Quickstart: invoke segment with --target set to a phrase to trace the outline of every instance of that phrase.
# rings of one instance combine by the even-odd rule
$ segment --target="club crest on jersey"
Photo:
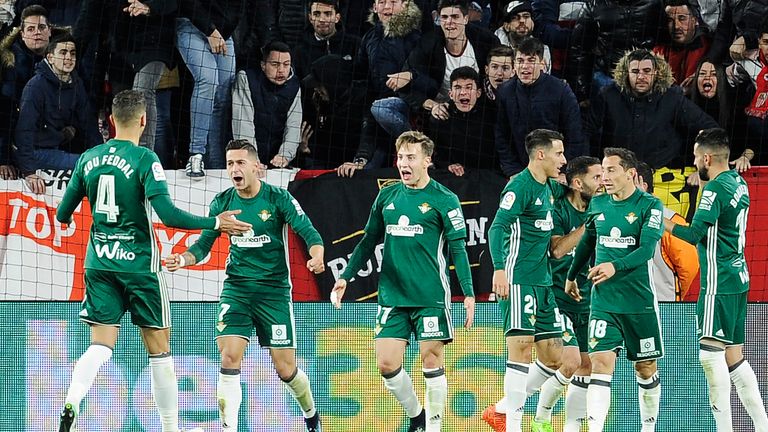
[[[227,326],[224,322],[220,321],[219,321],[216,326],[218,332],[223,332]]]
[[[536,321],[537,320],[536,315],[531,315],[528,319],[531,325],[535,325]]]
[[[270,213],[265,209],[266,210],[262,210],[259,214],[259,216],[263,222],[265,222],[271,217],[271,213]]]
[[[573,339],[573,335],[566,331],[567,332],[564,332],[562,337],[563,341],[567,343],[571,341]]]
[[[427,203],[425,202],[418,206],[419,209],[423,214],[427,212],[431,209],[431,206]]]
[[[590,347],[594,349],[597,346],[598,342],[598,341],[595,337],[591,338],[588,344]]]
[[[638,219],[634,212],[631,212],[625,216],[625,219],[631,224],[632,224]]]

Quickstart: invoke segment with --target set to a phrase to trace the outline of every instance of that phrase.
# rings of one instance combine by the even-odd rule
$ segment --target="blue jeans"
[[[157,122],[155,134],[155,146],[154,151],[158,156],[164,168],[169,169],[173,169],[174,151],[175,144],[171,121],[171,111],[172,89],[164,89],[156,91]]]
[[[391,136],[396,139],[404,132],[411,130],[409,118],[410,109],[407,103],[403,99],[396,97],[390,97],[374,101],[371,107],[371,113],[378,124]]]
[[[66,170],[74,169],[76,163],[80,156],[80,154],[70,153],[57,149],[36,148],[33,153],[34,161],[34,166],[38,169],[43,169]]]
[[[164,62],[154,61],[147,64],[135,74],[133,85],[133,90],[143,91],[145,95],[146,109],[146,128],[140,139],[140,145],[148,148],[154,151],[157,122],[156,90],[165,68]]]
[[[191,119],[190,154],[208,154],[208,168],[221,169],[225,167],[222,138],[226,126],[224,123],[227,109],[231,103],[231,88],[235,73],[235,52],[232,37],[226,40],[227,55],[211,53],[207,37],[186,18],[178,18],[176,22],[178,49],[195,82],[190,103]]]

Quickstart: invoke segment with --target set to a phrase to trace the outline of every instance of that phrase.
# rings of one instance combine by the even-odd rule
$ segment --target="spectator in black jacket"
[[[593,154],[600,154],[605,147],[622,147],[632,150],[640,160],[646,161],[653,168],[681,168],[691,164],[688,156],[692,151],[685,145],[692,142],[699,130],[718,127],[717,122],[684,96],[680,87],[674,86],[671,71],[666,61],[648,50],[642,49],[630,52],[621,58],[614,73],[615,82],[602,90],[599,96],[592,101],[590,114],[587,123],[586,131],[591,140]]]
[[[421,25],[422,13],[414,1],[396,0],[374,0],[369,22],[374,26],[363,37],[358,55],[355,60],[355,79],[367,79],[366,107],[378,99],[396,96],[395,92],[387,86],[391,75],[398,73],[402,68],[409,54],[418,43],[421,35]],[[353,161],[344,163],[336,169],[340,176],[352,176],[357,169],[367,168],[378,168],[391,161],[389,157],[391,150],[388,134],[381,128],[373,118],[370,109],[366,109],[363,113],[360,144]]]
[[[375,119],[393,138],[410,129],[410,111],[431,110],[440,103],[447,101],[450,84],[449,79],[452,70],[462,66],[468,66],[478,71],[484,70],[486,60],[489,50],[501,43],[489,30],[468,24],[468,6],[466,0],[441,0],[438,6],[441,30],[426,34],[410,54],[403,72],[392,74],[387,82],[387,86],[396,92],[402,90],[402,98],[388,98],[374,102],[371,110]],[[447,112],[443,112],[440,118],[447,118]]]
[[[207,154],[209,167],[219,169],[224,168],[223,136],[227,128],[224,124],[227,110],[231,102],[231,87],[235,72],[235,50],[232,35],[243,13],[244,0],[184,0],[179,5],[179,17],[176,22],[177,42],[178,49],[195,82],[190,103],[191,126],[189,151],[190,155],[186,168],[186,176],[199,180],[205,177],[203,156]]]
[[[11,161],[11,150],[18,114],[19,103],[24,87],[33,76],[36,64],[44,59],[45,51],[51,37],[51,28],[47,17],[49,12],[41,6],[33,5],[22,10],[20,26],[9,32],[0,42],[0,179],[16,179],[17,171]]]
[[[575,157],[587,154],[587,149],[584,141],[579,108],[575,96],[568,85],[561,80],[545,73],[543,58],[544,46],[538,39],[528,38],[519,44],[515,57],[515,77],[500,87],[497,94],[498,116],[496,124],[496,146],[503,175],[512,176],[523,170],[528,164],[529,159],[525,147],[525,136],[534,129],[548,129],[563,133],[566,158],[569,160]]]
[[[16,130],[16,147],[15,159],[21,173],[34,193],[44,193],[45,187],[42,179],[35,172],[39,169],[52,169],[65,170],[73,168],[83,150],[103,142],[97,126],[96,116],[91,107],[82,82],[75,72],[76,58],[75,40],[70,34],[63,34],[52,39],[46,50],[46,59],[37,65],[35,75],[25,86],[21,99],[19,120]]]
[[[307,25],[306,21],[307,11],[307,0],[270,0],[271,4],[270,12],[274,15],[272,20],[274,24],[273,35],[276,39],[285,42],[289,47],[294,48],[301,38],[304,30]]]
[[[147,124],[139,144],[154,150],[157,119],[156,98],[156,90],[166,66],[169,70],[174,67],[176,0],[85,0],[82,5],[81,12],[74,30],[74,34],[81,52],[86,52],[91,43],[98,43],[101,38],[107,39],[111,56],[110,61],[120,58],[122,63],[130,66],[134,75],[131,83],[113,82],[113,89],[115,93],[125,87],[144,92],[146,101]],[[111,81],[115,78],[110,75]]]
[[[359,49],[360,41],[358,37],[346,33],[340,26],[341,17],[338,7],[338,0],[313,0],[310,4],[308,18],[311,28],[305,31],[301,39],[292,50],[292,62],[295,72],[301,81],[310,73],[310,65],[316,60],[328,54],[335,54],[351,60],[356,56]]]
[[[485,77],[482,88],[486,97],[490,101],[496,101],[498,89],[504,83],[511,79],[514,75],[514,50],[510,47],[505,45],[501,45],[494,48],[489,51],[484,73]]]
[[[638,48],[652,49],[657,43],[661,35],[667,33],[664,24],[666,19],[661,0],[587,0],[583,17],[578,20],[572,34],[565,74],[580,102],[598,94],[599,90],[611,83],[613,70],[626,51]]]
[[[496,119],[496,108],[483,94],[478,73],[470,67],[455,68],[450,77],[451,87],[449,93],[450,101],[443,104],[449,115],[446,120],[430,115],[430,136],[436,145],[432,160],[437,168],[446,169],[458,176],[463,176],[467,170],[478,169],[498,170],[498,162],[494,146],[493,126]]]

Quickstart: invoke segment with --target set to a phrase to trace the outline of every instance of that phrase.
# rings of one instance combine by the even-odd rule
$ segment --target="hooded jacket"
[[[666,30],[664,24],[666,17],[663,11],[661,0],[587,0],[584,16],[579,19],[573,31],[568,56],[568,64],[565,70],[567,78],[579,100],[588,99],[593,70],[598,70],[610,76],[615,66],[627,50],[642,48],[652,49]]]
[[[504,176],[511,176],[521,171],[528,165],[529,159],[525,147],[525,137],[532,130],[543,128],[561,132],[565,139],[564,145],[566,158],[570,160],[574,157],[587,154],[587,149],[584,141],[579,107],[574,94],[565,82],[548,74],[542,73],[532,85],[525,85],[516,76],[499,86],[497,94],[498,114],[495,131],[496,137],[496,148]]]
[[[498,171],[498,162],[494,145],[494,137],[493,126],[496,120],[497,111],[495,105],[487,99],[485,95],[481,95],[472,109],[468,112],[459,111],[453,101],[449,101],[449,113],[450,117],[446,120],[439,120],[430,115],[430,135],[433,139],[435,144],[434,154],[432,158],[437,168],[446,169],[449,165],[458,163],[469,169],[485,169]]]
[[[409,85],[404,88],[402,97],[410,106],[412,110],[420,110],[425,100],[436,97],[442,86],[446,68],[445,49],[445,36],[442,29],[436,29],[423,37],[413,51],[409,54],[405,70],[412,72],[413,77]],[[473,49],[479,72],[483,74],[488,53],[494,47],[500,45],[498,38],[488,30],[468,23],[465,28],[466,36]]]
[[[21,96],[19,120],[16,128],[15,139],[17,150],[15,155],[16,163],[22,174],[32,173],[38,168],[33,161],[33,152],[37,149],[57,149],[67,141],[62,131],[66,126],[75,127],[76,136],[83,140],[88,148],[103,142],[97,125],[96,116],[92,109],[83,84],[75,71],[72,72],[70,82],[63,82],[54,73],[46,60],[37,65],[34,77],[27,83]]]
[[[368,21],[375,26],[367,32],[362,39],[359,52],[356,59],[355,72],[356,78],[368,78],[369,100],[373,100],[396,95],[393,91],[386,86],[387,75],[402,71],[409,54],[417,44],[421,36],[420,26],[422,13],[414,3],[409,1],[403,11],[392,16],[387,24],[381,23],[374,13],[370,13]]]
[[[310,72],[310,68],[313,62],[326,55],[331,54],[336,54],[351,60],[357,55],[360,47],[360,39],[356,36],[348,34],[339,28],[334,35],[327,39],[322,40],[318,40],[312,28],[304,32],[303,37],[292,51],[292,65],[300,80],[307,76]]]
[[[647,163],[655,169],[662,167],[679,168],[690,164],[689,157],[691,149],[686,147],[686,143],[692,143],[695,136],[702,129],[718,127],[718,123],[686,97],[679,86],[673,86],[672,74],[668,64],[660,57],[656,62],[656,77],[650,92],[638,96],[632,92],[628,79],[629,61],[625,55],[618,64],[614,73],[615,83],[603,89],[598,97],[593,100],[587,122],[586,130],[591,142],[593,154],[600,154],[605,147],[623,147],[634,151],[638,159]]]

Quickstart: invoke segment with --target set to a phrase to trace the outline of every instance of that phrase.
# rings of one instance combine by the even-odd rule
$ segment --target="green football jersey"
[[[291,289],[289,272],[288,253],[287,225],[291,226],[295,232],[305,240],[308,248],[314,245],[322,245],[322,239],[297,201],[287,190],[262,182],[261,188],[256,196],[251,198],[241,198],[233,187],[218,194],[210,204],[210,215],[217,215],[224,211],[241,210],[236,219],[252,224],[252,229],[241,235],[229,237],[230,244],[225,273],[231,278],[249,283],[249,288],[265,287],[268,295],[270,288]],[[198,262],[208,255],[220,232],[212,230],[203,230],[201,236],[189,250],[196,258]]]
[[[161,268],[160,253],[152,223],[153,211],[149,201],[152,197],[168,193],[164,170],[155,153],[148,149],[137,146],[129,141],[111,140],[84,152],[77,161],[65,195],[77,197],[87,196],[91,207],[92,221],[84,268],[134,273],[159,272]]]
[[[737,172],[728,170],[722,173],[707,183],[703,190],[699,205],[695,213],[692,225],[702,222],[707,226],[707,234],[697,246],[701,273],[701,294],[737,294],[749,291],[749,274],[744,254],[746,238],[746,228],[750,203],[749,191],[745,181]]]
[[[526,168],[509,182],[502,192],[499,207],[489,231],[490,252],[493,260],[494,270],[505,270],[510,284],[533,285],[550,287],[552,280],[548,259],[550,242],[553,226],[553,208],[554,198],[562,195],[562,185],[552,180],[543,184],[536,181],[530,171]]]
[[[613,263],[617,271],[613,277],[593,287],[592,300],[592,310],[627,314],[651,312],[656,310],[657,304],[652,275],[653,268],[652,258],[663,232],[663,208],[661,200],[638,189],[632,195],[621,201],[617,201],[609,194],[599,195],[592,198],[588,211],[588,221],[585,234],[592,241],[596,242],[595,253],[595,265],[608,262]],[[636,262],[641,253],[649,253],[648,259]]]
[[[370,236],[378,241],[383,237],[383,253],[379,284],[378,300],[380,305],[390,307],[446,307],[450,305],[451,295],[447,247],[448,241],[466,238],[465,220],[458,197],[448,189],[434,180],[421,189],[410,188],[399,182],[384,188],[380,191],[373,205],[365,228],[366,236]],[[341,279],[350,280],[358,270],[350,265],[343,272]],[[358,246],[350,259],[350,263],[360,261],[354,254],[365,253]]]
[[[575,252],[575,248],[559,259],[550,256],[549,260],[552,274],[552,288],[559,305],[567,305],[570,312],[588,312],[590,307],[591,284],[587,278],[588,266],[583,266],[576,279],[582,299],[578,303],[564,292],[566,278]],[[564,236],[584,225],[587,219],[587,212],[577,210],[565,196],[554,202],[552,236]]]

